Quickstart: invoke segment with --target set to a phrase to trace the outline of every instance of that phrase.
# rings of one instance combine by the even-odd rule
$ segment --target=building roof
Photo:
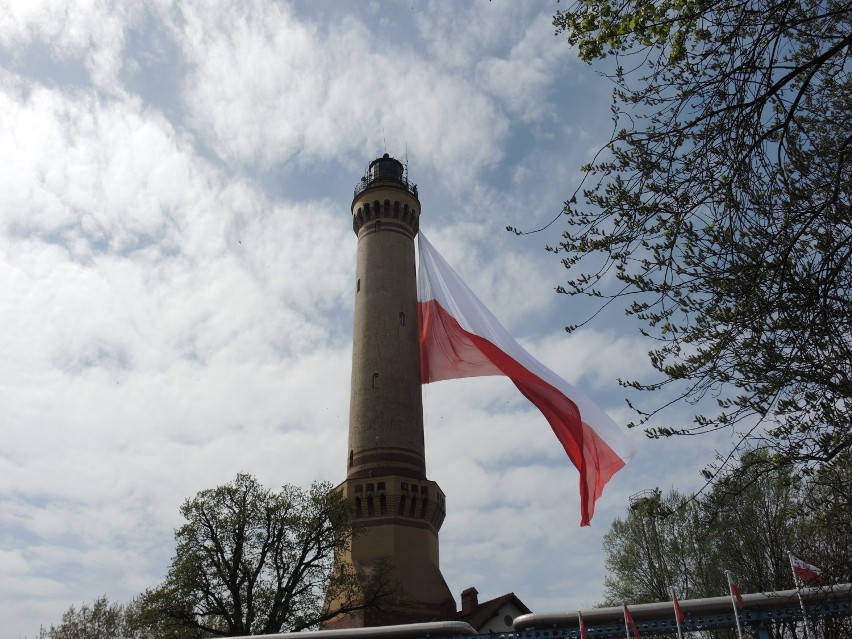
[[[519,609],[522,614],[528,614],[532,612],[512,591],[496,598],[479,603],[474,606],[472,611],[468,613],[462,612],[457,613],[455,620],[466,622],[478,631],[489,621],[498,615],[503,607],[510,604]]]

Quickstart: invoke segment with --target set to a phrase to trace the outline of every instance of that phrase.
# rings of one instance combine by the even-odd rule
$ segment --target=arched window
[[[374,373],[372,377],[372,388],[377,390],[380,386],[380,377],[378,373]]]
[[[349,454],[348,464],[351,468],[354,464],[354,451],[350,449]]]
[[[405,324],[405,313],[403,312],[399,312],[399,326],[404,328]]]
[[[417,502],[417,498],[413,497],[411,501],[409,515],[410,517],[414,517],[416,513]]]
[[[356,293],[359,292],[360,292],[361,284],[360,278],[357,279],[356,288]]]
[[[361,499],[360,497],[356,497],[355,502],[355,517],[361,517],[362,515],[362,508]]]
[[[373,496],[371,495],[367,497],[367,516],[375,516],[375,508]]]

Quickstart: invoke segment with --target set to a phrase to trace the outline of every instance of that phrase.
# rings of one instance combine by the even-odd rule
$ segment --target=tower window
[[[404,328],[405,324],[405,313],[403,312],[399,312],[399,326]]]
[[[349,454],[348,464],[351,468],[354,464],[354,451],[350,449]]]
[[[377,485],[377,490],[380,491],[384,491],[385,489],[385,482],[378,482]]]
[[[360,292],[361,284],[360,278],[357,279],[356,288],[356,293],[359,292]]]
[[[401,482],[401,490],[404,492],[408,492],[409,486],[407,482]]]
[[[370,516],[374,516],[375,514],[375,507],[374,500],[372,496],[368,496],[367,499],[367,515]]]
[[[359,484],[355,486],[355,493],[358,494],[362,493],[363,491],[363,486]]]
[[[362,508],[361,501],[360,497],[356,497],[355,502],[355,517],[361,517],[362,515]]]
[[[381,494],[379,498],[379,502],[380,512],[381,515],[386,515],[387,513],[387,503],[386,498],[384,494]]]
[[[380,377],[378,373],[374,373],[372,377],[372,388],[377,390],[380,386]]]
[[[367,493],[372,493],[374,490],[374,485],[373,483],[369,483],[366,485],[366,489]]]

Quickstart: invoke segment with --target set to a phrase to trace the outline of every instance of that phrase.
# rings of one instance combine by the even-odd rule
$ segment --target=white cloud
[[[488,2],[480,0],[459,5],[451,0],[429,0],[422,9],[415,12],[415,22],[418,34],[433,58],[450,68],[463,69],[473,68],[485,53],[492,54],[505,50],[507,44],[519,41],[518,30],[528,23],[531,10],[525,4],[509,1]]]
[[[526,31],[505,57],[490,56],[477,63],[477,76],[480,83],[490,94],[500,98],[510,112],[518,116],[522,122],[534,121],[551,114],[553,106],[548,96],[553,84],[553,67],[571,64],[570,51],[556,38],[547,35],[551,28],[549,16],[539,15],[526,26]]]
[[[218,13],[195,5],[187,5],[175,28],[194,69],[184,95],[197,131],[208,139],[220,155],[235,162],[268,164],[292,160],[307,164],[334,159],[363,161],[363,147],[379,144],[383,136],[390,140],[405,141],[423,162],[440,169],[442,176],[460,185],[501,157],[499,143],[507,133],[507,120],[488,97],[475,90],[462,73],[448,74],[424,59],[410,47],[375,38],[357,18],[344,15],[339,22],[322,27],[300,21],[287,6],[237,3]]]
[[[81,59],[89,74],[92,82],[101,89],[111,92],[120,91],[118,77],[123,64],[122,56],[125,40],[125,28],[141,16],[142,4],[107,0],[93,0],[85,2],[76,2],[69,0],[11,0],[4,5],[4,10],[0,15],[0,45],[18,55],[26,55],[29,47],[47,50],[47,55],[54,60],[67,59]]]
[[[273,484],[286,480],[305,485],[317,476],[336,477],[342,470],[348,381],[348,341],[333,336],[341,306],[347,306],[355,244],[351,231],[329,202],[271,202],[247,183],[225,180],[187,145],[163,118],[132,100],[99,100],[93,95],[29,86],[7,74],[0,93],[2,165],[12,168],[0,175],[0,276],[6,284],[0,303],[3,357],[0,366],[4,426],[2,506],[6,525],[39,543],[14,542],[9,569],[26,573],[11,587],[14,597],[33,596],[39,587],[43,597],[94,598],[106,586],[89,583],[90,575],[109,572],[110,596],[121,598],[139,588],[141,579],[125,579],[117,565],[153,580],[149,554],[133,549],[168,548],[180,501],[197,490],[216,485],[247,469]],[[340,458],[317,459],[317,450],[333,451],[337,443]],[[42,577],[48,564],[56,579]]]

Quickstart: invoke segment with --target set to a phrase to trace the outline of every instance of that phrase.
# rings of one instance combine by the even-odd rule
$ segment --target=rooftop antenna
[[[404,167],[405,171],[404,175],[406,183],[408,182],[409,171],[408,170],[408,159],[407,144],[407,140],[404,147],[405,151],[405,162]]]

